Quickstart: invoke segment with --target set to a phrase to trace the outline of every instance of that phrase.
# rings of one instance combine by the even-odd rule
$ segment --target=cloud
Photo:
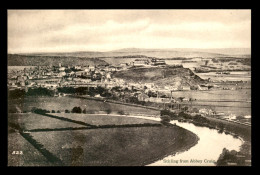
[[[250,10],[198,10],[194,11],[186,10],[80,10],[76,11],[72,10],[8,10],[8,52],[60,51],[97,50],[97,51],[110,50],[127,47],[156,48],[172,48],[176,47],[181,48],[205,48],[246,47],[250,47],[251,39],[251,19]]]

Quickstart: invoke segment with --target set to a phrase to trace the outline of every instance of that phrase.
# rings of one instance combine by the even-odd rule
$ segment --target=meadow
[[[53,110],[58,111],[65,112],[66,109],[71,111],[75,106],[79,106],[82,110],[85,109],[89,113],[96,113],[94,112],[106,113],[107,110],[111,110],[112,113],[117,113],[120,111],[124,111],[125,114],[131,114],[160,115],[160,111],[152,110],[130,106],[122,105],[120,104],[108,103],[100,101],[90,100],[82,98],[74,98],[66,96],[67,97],[27,97],[23,99],[21,99],[9,100],[8,104],[8,108],[11,110],[30,111],[34,107],[40,108],[48,110]]]
[[[130,118],[122,116],[111,115],[103,114],[105,115],[87,114],[81,114],[69,113],[71,114],[65,113],[56,113],[55,116],[65,117],[66,118],[74,120],[79,121],[93,125],[99,126],[106,125],[115,125],[113,124],[120,125],[138,124],[153,123],[159,123],[156,121],[148,120],[144,119],[140,119],[136,120],[135,118]]]
[[[19,114],[21,113],[9,113],[8,116],[8,121],[9,125],[11,123],[18,125],[19,125],[20,128],[26,130],[38,129],[55,128],[61,128],[76,127],[80,127],[81,125],[65,121],[63,121],[53,118],[51,118],[37,114],[33,113]]]
[[[28,114],[9,114],[9,151],[8,155],[9,159],[9,166],[52,166],[56,164],[60,165],[75,166],[137,166],[146,165],[162,158],[170,154],[174,154],[188,149],[197,143],[198,137],[191,132],[177,126],[166,126],[162,125],[157,121],[152,121],[144,119],[132,118],[127,118],[123,116],[102,115],[53,113],[49,114],[38,114],[30,113]],[[12,150],[22,150],[26,155],[18,157],[14,157],[10,154]],[[80,121],[91,125],[88,127],[83,127],[79,124],[76,124],[72,121]],[[53,161],[53,157],[62,163]],[[109,124],[110,128],[101,127]],[[47,117],[52,116],[57,118]],[[70,121],[63,121],[67,119]],[[66,130],[59,130],[61,128]],[[78,128],[78,130],[71,129]]]
[[[96,129],[90,130],[69,131],[49,132],[42,133],[40,132],[31,133],[32,136],[45,146],[44,147],[61,160],[65,165],[76,166],[137,166],[149,164],[166,156],[177,152],[180,150],[187,149],[197,143],[197,137],[192,133],[182,128],[176,126],[172,128],[168,127],[145,127],[123,128]]]

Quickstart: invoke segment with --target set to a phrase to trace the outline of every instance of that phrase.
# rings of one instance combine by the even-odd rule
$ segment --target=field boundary
[[[33,136],[29,135],[31,134],[29,133],[24,132],[22,128],[20,128],[20,126],[13,123],[9,124],[10,127],[16,130],[18,130],[19,134],[27,141],[37,150],[46,158],[48,162],[52,163],[54,165],[58,165],[56,166],[63,165],[63,162],[57,157],[50,152],[45,148],[44,147],[44,146],[34,139]]]
[[[68,127],[70,128],[57,128],[51,129],[53,128],[39,129],[26,130],[23,132],[45,132],[58,131],[62,131],[79,130],[83,130],[98,129],[102,129],[119,128],[123,128],[140,127],[160,127],[163,125],[161,124],[146,123],[142,124],[133,124],[117,125],[102,125],[91,127],[86,127],[72,128]]]

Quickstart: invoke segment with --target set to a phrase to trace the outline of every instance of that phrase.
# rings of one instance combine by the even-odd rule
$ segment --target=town
[[[226,86],[220,86],[219,82],[207,80],[200,84],[180,83],[176,85],[166,84],[157,84],[154,82],[145,83],[140,81],[129,81],[123,78],[118,78],[113,75],[117,74],[121,74],[122,71],[135,70],[154,68],[169,68],[173,69],[178,68],[183,68],[183,64],[178,64],[170,65],[166,64],[165,59],[154,58],[150,59],[139,58],[129,63],[121,63],[116,66],[110,65],[88,65],[84,66],[78,65],[65,66],[60,63],[56,66],[36,66],[26,67],[22,70],[10,70],[8,76],[8,88],[11,94],[16,94],[17,91],[23,92],[29,95],[46,95],[57,97],[69,95],[75,95],[87,97],[101,98],[119,101],[125,103],[130,103],[163,109],[170,109],[176,112],[187,112],[193,115],[199,114],[203,116],[220,117],[238,122],[242,122],[246,124],[250,124],[250,116],[240,117],[240,118],[233,115],[226,115],[223,113],[218,113],[212,108],[203,107],[196,106],[196,99],[185,96],[185,92],[182,96],[177,96],[173,95],[174,92],[201,91],[209,91],[213,89],[223,89],[221,90],[232,89],[242,89],[242,86],[237,86],[238,82],[230,81],[224,85]],[[230,88],[226,84],[230,83],[234,85]],[[206,65],[210,61],[205,61]],[[40,88],[41,92],[37,90]]]

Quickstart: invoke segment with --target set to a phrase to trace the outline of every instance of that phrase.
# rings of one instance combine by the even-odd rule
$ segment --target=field
[[[192,106],[198,108],[198,109],[203,108],[210,108],[217,111],[218,112],[223,112],[228,114],[243,115],[251,115],[251,89],[243,89],[239,90],[221,90],[199,91],[177,91],[172,93],[172,94],[174,98],[183,97],[195,99],[197,100],[192,102]],[[187,104],[191,105],[191,102]]]
[[[53,115],[57,116],[66,117],[66,118],[78,121],[80,121],[93,125],[112,125],[114,124],[119,125],[136,124],[153,123],[157,123],[159,122],[149,120],[141,119],[137,120],[134,118],[128,118],[120,116],[110,115],[98,115],[98,117],[94,114],[76,114],[72,113],[72,114],[57,113]]]
[[[9,147],[9,166],[34,166],[57,165],[84,166],[131,166],[146,165],[162,158],[169,154],[173,154],[179,151],[188,149],[198,142],[196,135],[184,129],[177,126],[166,127],[161,125],[159,122],[142,119],[132,118],[125,118],[124,116],[102,115],[76,114],[32,114],[9,114],[9,135],[8,139]],[[23,151],[23,155],[10,155],[13,150]],[[86,123],[92,126],[84,127],[80,124],[75,124],[76,121]],[[28,130],[30,132],[24,133],[18,127]],[[109,128],[101,127],[109,124]],[[56,130],[62,127],[66,130]],[[78,130],[74,130],[71,128],[78,128]],[[49,116],[57,117],[56,118],[48,117]],[[54,130],[47,130],[51,128]],[[66,119],[69,121],[64,121]]]
[[[235,72],[229,72],[231,73],[227,75],[223,74],[216,74],[216,72],[202,73],[195,73],[199,76],[204,79],[208,79],[209,78],[214,81],[223,81],[221,80],[230,81],[251,81],[251,72],[249,71],[242,71],[238,72],[234,71]]]
[[[159,159],[170,153],[176,152],[177,150],[182,149],[191,144],[196,140],[191,134],[180,128],[165,128],[157,127],[153,128],[143,127],[137,127],[133,128],[118,128],[91,130],[74,131],[70,132],[66,131],[58,132],[49,132],[45,134],[39,133],[32,133],[33,137],[40,141],[45,147],[62,160],[65,165],[90,166],[92,165],[97,166],[101,165],[112,166],[132,166],[143,165]]]
[[[19,125],[19,127],[25,130],[39,129],[54,128],[61,128],[74,127],[78,127],[79,125],[77,124],[65,121],[63,121],[53,118],[46,117],[41,115],[32,113],[30,114],[13,114],[9,113],[8,116],[8,123],[10,124],[14,123],[13,124]]]
[[[8,108],[14,110],[29,111],[34,107],[40,108],[48,110],[55,110],[55,111],[59,110],[63,113],[66,109],[71,111],[73,107],[78,106],[80,106],[82,110],[86,109],[88,113],[94,112],[105,113],[106,113],[106,110],[111,110],[112,113],[116,113],[119,111],[124,111],[124,113],[133,114],[157,115],[161,114],[160,113],[159,111],[151,110],[143,108],[139,108],[131,106],[122,105],[120,104],[106,103],[101,101],[97,101],[80,98],[62,97],[28,97],[24,99],[18,99],[9,101],[8,104]]]
[[[51,165],[45,157],[36,149],[28,142],[17,132],[14,132],[10,129],[12,128],[8,128],[8,165],[11,166],[40,166],[38,165],[45,166],[49,166]],[[23,153],[22,155],[18,154],[13,154],[12,155],[13,151],[22,151]]]

